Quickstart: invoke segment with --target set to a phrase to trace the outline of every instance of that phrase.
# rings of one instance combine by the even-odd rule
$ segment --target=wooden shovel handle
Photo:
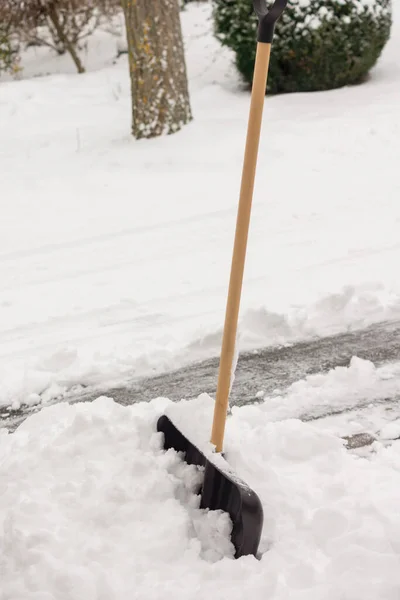
[[[267,80],[271,47],[271,43],[264,43],[258,42],[256,56],[246,143],[243,167],[232,262],[221,353],[211,438],[211,442],[216,448],[217,453],[222,451],[231,380],[231,372],[234,358],[238,319],[249,228],[254,185],[264,102]]]

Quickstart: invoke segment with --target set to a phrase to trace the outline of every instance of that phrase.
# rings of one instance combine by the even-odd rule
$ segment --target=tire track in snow
[[[24,250],[17,250],[12,252],[0,254],[0,263],[25,258],[29,258],[40,255],[61,251],[80,248],[84,248],[88,246],[111,241],[118,238],[127,237],[138,234],[138,235],[145,234],[151,231],[158,231],[167,230],[176,225],[180,226],[191,223],[197,223],[201,220],[210,220],[216,218],[222,218],[234,211],[236,207],[231,207],[217,211],[213,211],[206,213],[195,214],[181,219],[177,219],[136,227],[123,229],[113,233],[103,234],[86,238],[82,238],[68,242],[47,244],[30,249]]]

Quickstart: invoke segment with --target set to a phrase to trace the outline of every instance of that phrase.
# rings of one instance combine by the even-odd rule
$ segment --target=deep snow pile
[[[30,49],[23,81],[0,82],[0,405],[33,404],[62,396],[75,385],[107,384],[219,353],[228,281],[249,101],[232,69],[232,56],[220,47],[211,34],[210,3],[193,4],[182,14],[194,117],[193,123],[175,136],[138,143],[130,138],[130,84],[125,56],[112,65],[116,41],[102,32],[89,41],[88,74],[75,75],[67,57],[53,58],[46,49]],[[370,81],[361,86],[324,93],[267,98],[242,301],[240,349],[294,341],[302,338],[359,327],[400,314],[399,262],[400,187],[398,175],[400,104],[399,30],[395,22],[392,37]],[[33,77],[58,70],[61,74]]]
[[[400,443],[386,450],[379,447],[370,462],[348,454],[339,438],[296,420],[271,423],[266,412],[256,407],[257,419],[249,418],[245,410],[238,409],[228,420],[226,446],[228,462],[260,495],[265,513],[261,561],[248,557],[233,561],[229,533],[230,523],[225,514],[200,511],[195,492],[202,474],[182,463],[174,451],[161,451],[161,435],[155,432],[156,416],[167,410],[189,430],[196,423],[196,438],[207,445],[212,413],[212,400],[204,395],[192,402],[175,405],[163,399],[124,408],[103,397],[91,404],[57,405],[27,419],[14,435],[0,435],[0,563],[2,600],[82,600],[164,599],[166,595],[179,599],[213,598],[223,600],[242,600],[244,596],[258,600],[383,600],[398,600],[400,589],[400,560],[398,494],[400,483]]]

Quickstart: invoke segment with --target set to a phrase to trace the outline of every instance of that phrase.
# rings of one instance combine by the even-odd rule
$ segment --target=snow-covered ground
[[[174,404],[162,399],[125,408],[102,396],[91,404],[81,403],[73,406],[63,403],[45,409],[25,421],[13,435],[0,435],[0,563],[2,600],[81,600],[121,600],[128,597],[144,600],[161,600],[167,594],[178,599],[215,598],[221,600],[241,600],[244,596],[260,600],[398,600],[400,589],[400,562],[398,494],[400,483],[400,442],[386,448],[377,443],[369,461],[347,452],[343,441],[328,430],[293,419],[271,422],[266,407],[237,407],[228,421],[225,450],[229,464],[259,495],[266,513],[261,543],[262,560],[246,557],[235,561],[229,537],[230,523],[225,513],[200,510],[196,493],[202,474],[185,464],[174,451],[163,452],[161,435],[155,432],[156,417],[167,410],[197,444],[206,447],[214,400],[204,394],[196,400]]]
[[[209,4],[199,3],[182,13],[195,121],[176,136],[137,143],[130,136],[129,80],[125,55],[114,63],[118,40],[105,32],[96,34],[89,45],[87,74],[77,75],[68,56],[54,58],[47,50],[30,50],[24,59],[21,81],[3,81],[0,86],[0,210],[0,405],[38,402],[37,393],[52,398],[75,385],[117,381],[219,353],[250,96],[241,87],[232,65],[232,56],[212,38]],[[263,346],[358,327],[400,314],[400,216],[398,162],[400,147],[400,68],[398,60],[400,37],[396,23],[392,37],[368,84],[330,92],[267,97],[243,294],[240,331],[240,348]]]
[[[175,451],[164,452],[155,426],[158,416],[167,411],[202,447],[208,444],[214,400],[206,395],[175,404],[163,398],[125,408],[103,396],[91,404],[55,404],[29,417],[12,435],[0,428],[0,600],[159,600],[163,599],[270,600],[398,600],[400,593],[400,522],[398,504],[400,480],[400,420],[388,425],[380,414],[381,438],[394,443],[374,442],[368,460],[349,452],[340,436],[364,430],[361,420],[301,422],[299,416],[380,401],[400,393],[399,363],[380,367],[354,357],[349,366],[306,378],[252,406],[234,407],[227,423],[225,453],[230,466],[260,495],[265,514],[260,560],[248,557],[233,561],[228,515],[200,510],[196,493],[202,474],[182,463]],[[174,366],[219,351],[249,99],[229,65],[231,57],[211,38],[208,5],[188,8],[183,17],[195,122],[173,137],[137,143],[129,137],[129,84],[125,57],[112,64],[115,39],[98,33],[90,43],[88,74],[74,75],[66,57],[55,59],[46,52],[29,52],[23,80],[0,82],[0,404],[36,403],[62,394],[72,386],[105,383]],[[391,40],[368,84],[326,93],[267,98],[243,298],[241,348],[285,342],[356,327],[400,315],[400,216],[398,162],[400,147],[400,30],[396,22]]]

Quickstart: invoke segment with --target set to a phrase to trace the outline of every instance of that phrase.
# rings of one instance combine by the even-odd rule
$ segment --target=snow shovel
[[[260,134],[271,48],[275,24],[287,5],[287,0],[275,0],[269,11],[264,0],[253,0],[254,9],[258,19],[257,47],[248,126],[234,244],[217,387],[211,437],[211,442],[217,454],[222,452],[231,381],[244,268]],[[187,463],[204,467],[204,478],[202,486],[200,507],[229,513],[232,523],[231,540],[235,549],[235,558],[247,555],[257,555],[263,524],[263,509],[257,494],[230,470],[217,466],[220,462],[209,459],[179,430],[167,416],[163,415],[158,419],[157,430],[164,434],[164,449],[172,448],[183,453]]]

